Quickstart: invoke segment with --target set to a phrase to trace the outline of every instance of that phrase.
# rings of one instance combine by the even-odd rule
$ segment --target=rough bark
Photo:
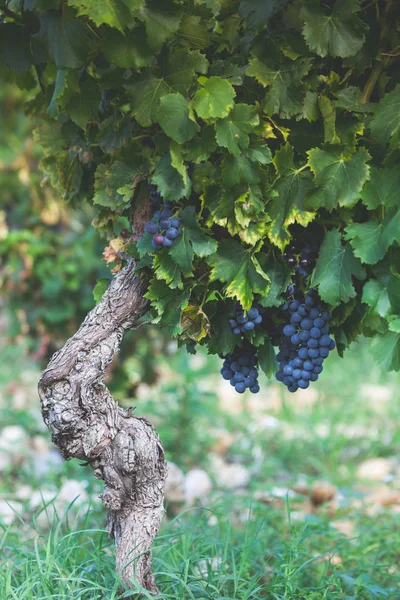
[[[146,420],[133,416],[132,409],[123,409],[115,402],[103,381],[105,370],[118,350],[125,331],[134,328],[146,309],[147,303],[143,296],[144,286],[134,271],[134,263],[132,260],[114,279],[100,302],[87,316],[78,331],[51,359],[39,382],[39,393],[44,421],[51,431],[53,440],[60,449],[64,458],[77,458],[90,464],[96,477],[104,480],[105,486],[102,500],[107,510],[107,529],[114,536],[116,545],[116,568],[129,588],[136,582],[151,592],[158,592],[152,572],[151,549],[153,538],[157,534],[163,514],[164,487],[166,468],[163,448],[156,432]]]

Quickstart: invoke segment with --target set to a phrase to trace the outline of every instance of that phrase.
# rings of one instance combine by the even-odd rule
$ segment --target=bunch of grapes
[[[236,392],[240,393],[244,393],[247,388],[253,393],[258,393],[260,389],[258,382],[258,371],[256,367],[258,360],[256,355],[253,351],[240,348],[236,348],[232,354],[228,354],[225,358],[220,372],[225,380],[229,380],[231,385],[235,388]]]
[[[298,243],[294,240],[288,247],[283,254],[283,257],[287,264],[295,268],[295,272],[304,279],[307,279],[313,270],[318,253],[318,248],[315,246],[308,246],[302,249],[300,248]]]
[[[169,206],[165,205],[161,211],[158,210],[154,212],[152,219],[145,225],[145,231],[148,233],[153,235],[152,246],[154,250],[160,250],[163,246],[168,248],[172,246],[174,241],[181,233],[181,220],[177,217],[172,217],[173,212]]]
[[[280,344],[277,359],[279,363],[279,369],[276,375],[277,380],[283,382],[290,392],[295,392],[298,388],[307,389],[312,381],[316,381],[323,368],[323,361],[335,347],[335,341],[329,337],[329,328],[328,323],[331,317],[330,313],[318,303],[314,293],[311,289],[302,300],[296,299],[286,302],[282,307],[285,315],[289,318],[289,322],[283,328],[283,339]]]
[[[259,310],[256,306],[252,306],[249,310],[246,315],[240,305],[237,305],[235,311],[235,318],[231,318],[229,321],[229,324],[234,334],[238,334],[241,332],[253,331],[254,327],[262,322],[262,317]]]

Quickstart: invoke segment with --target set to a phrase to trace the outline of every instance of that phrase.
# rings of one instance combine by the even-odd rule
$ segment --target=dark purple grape
[[[299,336],[296,332],[295,334],[291,336],[291,343],[296,346],[297,345],[299,345],[301,341]]]
[[[307,360],[304,362],[303,369],[307,371],[312,371],[314,369],[315,365],[310,360]]]
[[[155,250],[159,250],[163,247],[161,246],[163,245],[156,243],[154,239],[152,239],[152,248]]]
[[[246,386],[246,387],[250,387],[254,385],[255,383],[255,382],[254,378],[247,376],[246,378],[245,376],[244,382]]]
[[[305,318],[301,321],[300,325],[303,330],[310,330],[313,326],[313,321],[309,318]]]
[[[298,312],[302,317],[304,317],[308,316],[309,312],[309,311],[308,307],[304,304],[300,304],[302,305],[299,305]]]
[[[294,325],[298,325],[302,320],[303,317],[297,312],[294,312],[291,317],[290,322],[290,323]]]
[[[331,318],[331,316],[329,312],[327,311],[323,311],[321,315],[321,316],[324,320],[325,322],[329,322]]]
[[[161,221],[160,219],[160,228],[164,230],[169,229],[171,226],[171,221],[166,219],[162,219]]]
[[[279,370],[279,372],[278,370],[275,376],[278,381],[282,382],[283,380],[283,371]]]
[[[162,244],[164,239],[163,235],[159,234],[155,234],[157,235],[154,235],[153,239],[156,244]]]
[[[263,316],[259,315],[254,319],[254,323],[256,324],[260,324],[262,321],[262,317]]]
[[[237,383],[236,383],[234,387],[235,387],[236,392],[240,393],[244,393],[246,388],[244,382],[239,382]]]
[[[308,381],[301,379],[297,381],[299,388],[305,389],[309,387],[309,381]]]
[[[177,228],[176,229],[180,227],[181,223],[180,219],[176,217],[174,217],[170,219],[171,223],[171,227]]]
[[[164,220],[165,219],[169,219],[172,215],[172,210],[171,210],[168,208],[164,208],[164,209],[160,211],[160,219]]]
[[[167,237],[172,240],[176,239],[178,237],[178,233],[176,229],[172,227],[171,227],[167,229],[165,233],[166,237]]]
[[[320,352],[320,356],[324,358],[327,358],[328,354],[329,356],[329,351],[327,347],[320,347],[319,352]]]
[[[158,233],[159,228],[158,224],[153,221],[149,221],[145,226],[145,231],[150,234],[154,234]]]
[[[233,378],[236,384],[237,383],[243,381],[244,381],[245,377],[242,372],[236,372],[233,377]]]
[[[244,332],[245,331],[250,331],[254,329],[255,325],[253,321],[248,321],[248,322],[244,324],[242,328]]]
[[[308,381],[311,377],[311,371],[303,370],[301,373],[301,379]]]
[[[301,330],[299,334],[299,337],[302,342],[307,342],[310,338],[310,334],[309,330]]]
[[[319,342],[318,340],[314,338],[310,338],[307,342],[308,349],[309,348],[318,348],[319,344]]]
[[[317,327],[312,327],[310,331],[310,335],[312,338],[319,339],[321,335],[321,330]]]
[[[287,260],[288,265],[293,266],[296,264],[296,259],[292,257],[289,257]]]
[[[250,386],[250,392],[253,393],[258,393],[260,391],[260,387],[258,383],[254,384],[251,388]]]
[[[234,375],[233,372],[227,369],[222,372],[222,375],[225,380],[230,380],[233,376]]]
[[[319,341],[319,345],[323,347],[329,347],[329,346],[331,342],[331,338],[328,336],[330,335],[325,334],[324,336],[323,334]]]
[[[298,355],[300,359],[304,359],[308,358],[308,352],[307,348],[300,348],[298,354]]]
[[[251,307],[247,313],[248,318],[252,320],[254,320],[258,315],[259,317],[259,312],[257,308],[256,307]]]
[[[169,239],[166,237],[164,237],[162,245],[165,247],[171,247],[173,245],[173,241]]]
[[[319,317],[314,320],[314,327],[320,328],[324,327],[325,323],[324,319],[323,319],[320,317]]]
[[[285,326],[283,330],[283,334],[287,337],[291,337],[295,332],[296,334],[296,329],[293,325],[289,324]]]

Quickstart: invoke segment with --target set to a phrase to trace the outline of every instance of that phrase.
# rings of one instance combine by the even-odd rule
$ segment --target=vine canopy
[[[108,240],[106,260],[120,266],[119,249],[134,255],[148,283],[147,296],[154,319],[193,350],[197,342],[208,347],[209,352],[227,354],[237,343],[224,315],[231,315],[238,301],[246,311],[255,302],[266,310],[262,328],[244,334],[258,350],[261,365],[269,375],[275,363],[269,326],[280,322],[278,308],[294,272],[281,256],[292,241],[319,246],[319,254],[310,278],[300,286],[314,288],[332,312],[332,329],[340,352],[361,334],[371,337],[371,348],[380,364],[387,369],[400,369],[400,55],[400,8],[393,0],[203,0],[0,0],[0,77],[26,90],[26,111],[38,121],[34,139],[43,149],[42,169],[61,194],[75,205],[88,200],[99,210],[94,224]],[[148,198],[152,185],[182,221],[182,233],[172,246],[155,252],[144,226],[154,208]],[[130,236],[119,236],[123,217],[129,225]]]

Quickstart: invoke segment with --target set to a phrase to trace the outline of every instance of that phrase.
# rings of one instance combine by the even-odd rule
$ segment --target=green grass
[[[391,507],[366,510],[360,500],[378,484],[361,484],[356,478],[356,468],[368,457],[390,457],[396,467],[400,448],[398,427],[400,375],[381,373],[369,355],[366,343],[350,348],[344,361],[335,356],[329,358],[322,376],[311,395],[290,395],[271,382],[264,381],[260,397],[268,415],[276,419],[269,428],[252,406],[250,396],[243,396],[243,411],[241,415],[224,414],[217,407],[218,361],[208,357],[199,367],[181,351],[160,361],[162,379],[136,402],[138,411],[161,423],[159,429],[169,457],[186,469],[196,465],[209,469],[209,450],[213,442],[214,426],[228,428],[236,439],[224,459],[246,466],[252,472],[248,490],[229,491],[216,488],[206,506],[193,508],[165,521],[154,546],[154,568],[163,598],[178,600],[315,600],[400,598],[400,571],[397,567],[400,542],[400,514]],[[73,504],[65,513],[52,516],[51,528],[44,527],[37,509],[33,510],[26,500],[18,518],[10,525],[0,524],[0,600],[116,600],[128,596],[119,592],[113,569],[113,544],[104,530],[104,512],[99,504],[83,507],[78,516]],[[28,485],[33,489],[56,489],[69,479],[89,481],[92,498],[102,489],[88,469],[71,460],[42,478],[35,477],[28,458],[22,465],[12,466],[0,483],[0,493],[10,499],[20,485]],[[310,510],[306,497],[284,497],[275,501],[267,500],[274,488],[288,488],[300,477],[311,485],[320,478],[334,483],[342,493],[339,505]],[[37,420],[38,404],[35,396],[27,408],[16,410],[4,403],[1,410],[2,423],[22,425],[31,435],[47,435]],[[6,350],[9,369],[0,359],[0,391],[6,398],[9,382],[18,380],[22,363],[29,371],[35,368],[10,347]],[[349,536],[342,534],[334,525],[339,521],[352,526]],[[384,391],[389,399],[378,402],[379,391]],[[189,440],[177,445],[178,436],[186,436]],[[399,485],[395,478],[388,485],[395,489]]]

